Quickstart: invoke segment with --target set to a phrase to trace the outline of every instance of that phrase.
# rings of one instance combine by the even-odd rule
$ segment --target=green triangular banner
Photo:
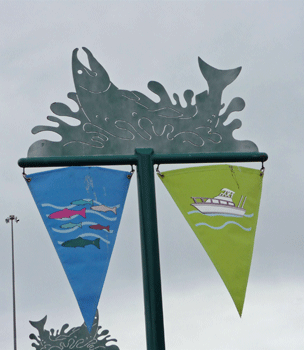
[[[161,173],[165,176],[160,178],[180,210],[195,233],[216,268],[227,288],[241,317],[245,297],[251,262],[261,194],[263,174],[258,170],[243,167],[224,165],[215,165],[174,170]]]

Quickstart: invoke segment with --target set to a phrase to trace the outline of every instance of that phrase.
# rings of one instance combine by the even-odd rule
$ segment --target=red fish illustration
[[[71,210],[66,208],[65,209],[55,212],[49,215],[48,218],[52,219],[56,219],[69,218],[75,215],[80,215],[84,218],[86,218],[86,208],[81,209],[80,211],[75,210]]]
[[[110,227],[109,225],[107,226],[103,226],[99,224],[90,226],[88,226],[92,229],[98,230],[102,230],[104,229],[108,231],[110,231]]]

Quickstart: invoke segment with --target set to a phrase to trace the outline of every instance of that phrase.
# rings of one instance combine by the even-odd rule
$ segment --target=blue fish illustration
[[[60,226],[60,227],[64,229],[68,229],[73,228],[77,226],[81,228],[82,228],[82,223],[77,223],[79,224],[73,223],[66,223],[68,224],[64,224]]]
[[[93,200],[87,200],[79,199],[81,200],[76,200],[70,203],[73,205],[84,205],[88,204],[93,205]]]
[[[100,249],[100,238],[94,239],[96,240],[91,240],[85,239],[79,236],[75,239],[72,239],[61,243],[61,246],[66,247],[74,247],[72,248],[81,247],[83,248],[88,245],[92,245],[99,249]]]

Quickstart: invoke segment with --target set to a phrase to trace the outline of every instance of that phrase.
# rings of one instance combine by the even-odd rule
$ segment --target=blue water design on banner
[[[31,174],[31,180],[28,184],[39,211],[63,266],[80,308],[85,322],[90,332],[94,320],[100,296],[104,283],[119,226],[130,181],[127,176],[128,172],[96,167],[71,167],[61,169]]]
[[[245,231],[251,231],[252,227],[245,227],[235,221],[228,221],[223,224],[224,225],[218,226],[212,226],[204,222],[200,222],[195,224],[195,226],[207,226],[212,229],[216,230],[220,230],[227,226],[227,225],[232,224],[236,225],[243,229]],[[214,217],[214,216],[218,216],[227,217],[227,218],[232,217],[239,218],[239,215],[227,214],[223,213],[217,214],[219,213],[204,213],[205,216]],[[202,214],[200,211],[196,210],[194,210],[187,212],[188,215],[195,214],[200,214],[199,216],[200,218]],[[246,218],[250,218],[254,216],[254,214],[252,213],[250,214],[244,214],[243,217]]]

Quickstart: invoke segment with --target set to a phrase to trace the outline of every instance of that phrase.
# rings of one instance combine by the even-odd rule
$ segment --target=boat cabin
[[[231,201],[233,200],[223,200],[218,198],[200,197],[191,197],[193,200],[195,204],[203,204],[220,205],[226,205],[234,207],[236,205]]]

